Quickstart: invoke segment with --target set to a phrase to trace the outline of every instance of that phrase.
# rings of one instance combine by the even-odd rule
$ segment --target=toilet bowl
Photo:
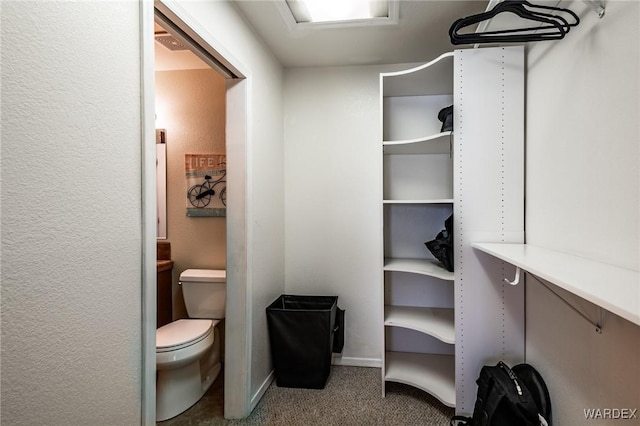
[[[159,329],[156,334],[156,368],[159,370],[170,370],[182,367],[200,358],[204,352],[211,348],[214,341],[214,327],[218,321],[206,320],[194,320],[182,319],[171,323]]]
[[[183,294],[190,319],[180,319],[158,328],[156,334],[156,367],[157,371],[156,394],[156,421],[162,421],[175,417],[189,408],[201,398],[215,380],[221,369],[220,339],[218,329],[219,319],[224,318],[224,308],[226,292],[225,271],[189,269],[180,274],[180,283],[183,287]]]

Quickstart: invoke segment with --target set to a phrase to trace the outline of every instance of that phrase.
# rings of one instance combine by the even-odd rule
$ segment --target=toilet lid
[[[187,282],[226,282],[226,270],[193,269],[189,269],[184,271],[180,274],[179,279],[182,282],[186,281]]]
[[[201,339],[211,332],[213,321],[206,319],[181,319],[158,328],[156,332],[156,350],[165,351],[187,346]]]

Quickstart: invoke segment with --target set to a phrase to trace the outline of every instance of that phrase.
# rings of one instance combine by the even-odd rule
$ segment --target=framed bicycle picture
[[[222,217],[226,216],[226,154],[185,154],[186,200],[186,215],[193,217]]]

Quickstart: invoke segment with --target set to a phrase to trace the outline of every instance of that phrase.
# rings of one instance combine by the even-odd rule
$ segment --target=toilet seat
[[[206,319],[181,319],[158,328],[156,332],[156,353],[176,351],[195,344],[211,335],[214,328],[218,321]]]

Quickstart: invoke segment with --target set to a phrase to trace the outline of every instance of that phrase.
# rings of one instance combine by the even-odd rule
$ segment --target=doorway
[[[141,2],[143,114],[144,131],[143,142],[143,296],[142,319],[143,334],[142,405],[142,424],[155,424],[155,370],[156,282],[156,177],[155,173],[156,149],[155,133],[154,42],[154,28],[156,20],[173,36],[186,45],[202,60],[226,78],[226,108],[227,204],[226,236],[227,254],[227,285],[224,377],[228,378],[224,383],[224,415],[228,418],[241,418],[247,416],[250,408],[249,391],[249,351],[247,305],[246,211],[245,207],[247,94],[246,73],[239,69],[233,57],[227,53],[224,57],[217,52],[227,50],[206,41],[194,28],[200,28],[193,18],[182,13],[178,4],[167,1]]]

